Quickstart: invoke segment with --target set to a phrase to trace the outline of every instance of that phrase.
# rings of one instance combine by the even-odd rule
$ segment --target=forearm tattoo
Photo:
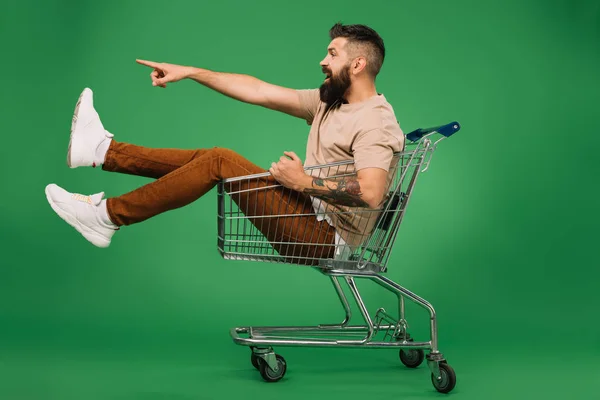
[[[353,207],[370,207],[361,197],[362,196],[360,185],[357,179],[352,177],[345,177],[333,180],[331,179],[323,179],[314,177],[310,188],[305,188],[303,192],[321,199],[335,204]]]

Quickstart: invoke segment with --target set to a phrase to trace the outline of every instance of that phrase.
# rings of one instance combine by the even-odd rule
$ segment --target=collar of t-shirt
[[[379,93],[378,94],[370,97],[366,99],[359,102],[353,103],[348,103],[346,99],[342,99],[341,101],[340,108],[350,110],[350,109],[359,108],[364,106],[372,102],[381,101],[385,101],[385,97],[383,94]]]

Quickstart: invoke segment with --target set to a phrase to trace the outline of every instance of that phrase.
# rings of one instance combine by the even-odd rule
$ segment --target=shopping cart
[[[230,331],[234,343],[251,347],[251,362],[266,382],[277,382],[286,374],[287,364],[283,357],[275,353],[272,346],[285,346],[398,348],[401,362],[411,368],[416,368],[426,359],[431,372],[432,383],[439,392],[448,393],[454,388],[456,381],[455,373],[438,348],[436,313],[430,303],[384,276],[393,245],[419,174],[427,170],[437,144],[461,129],[457,121],[428,129],[419,129],[407,134],[405,150],[395,154],[394,167],[390,170],[386,202],[379,210],[355,207],[338,207],[312,197],[302,200],[311,202],[312,209],[304,214],[281,212],[270,213],[253,212],[262,202],[267,202],[270,194],[276,192],[277,196],[300,199],[301,194],[282,187],[267,172],[223,180],[218,186],[218,250],[225,259],[283,263],[308,266],[329,277],[345,311],[346,317],[341,323],[309,326],[236,327]],[[303,223],[302,218],[315,218],[315,209],[321,218],[333,223],[336,228],[335,241],[327,243],[317,240],[292,240],[278,239],[273,233],[282,223]],[[360,295],[355,281],[360,278],[373,281],[398,297],[398,315],[395,316],[380,307],[372,318]],[[405,311],[406,298],[430,312],[430,341],[415,341],[409,334]],[[340,178],[355,174],[352,160],[324,165],[305,167],[305,172],[314,177]],[[364,325],[351,325],[351,307],[339,281],[346,282],[364,319]],[[248,207],[250,200],[254,200],[254,210]],[[439,139],[433,141],[432,135],[440,135]],[[425,357],[424,350],[430,350]]]

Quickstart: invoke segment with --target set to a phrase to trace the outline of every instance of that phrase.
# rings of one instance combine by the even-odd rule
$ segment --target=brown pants
[[[108,171],[155,178],[156,180],[124,195],[107,199],[107,210],[112,221],[119,226],[134,224],[145,220],[163,212],[187,205],[201,197],[223,179],[265,172],[265,170],[255,165],[231,150],[219,148],[192,150],[170,149],[154,149],[113,141],[108,150],[102,169]],[[237,205],[270,242],[290,242],[306,244],[297,246],[274,245],[279,254],[304,257],[329,258],[333,256],[335,231],[326,221],[317,221],[309,196],[280,186],[273,188],[245,192],[244,189],[275,184],[272,177],[262,179],[244,180],[236,183],[228,184],[227,191],[243,191],[232,196]],[[253,220],[252,216],[282,215],[280,214],[312,214],[290,218],[257,218]],[[308,244],[321,244],[321,246],[312,246]],[[309,261],[303,263],[314,264]]]

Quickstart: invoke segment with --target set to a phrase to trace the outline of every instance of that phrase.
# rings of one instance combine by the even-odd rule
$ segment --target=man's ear
[[[352,71],[355,75],[359,73],[366,68],[366,58],[362,57],[357,57],[352,63]]]

